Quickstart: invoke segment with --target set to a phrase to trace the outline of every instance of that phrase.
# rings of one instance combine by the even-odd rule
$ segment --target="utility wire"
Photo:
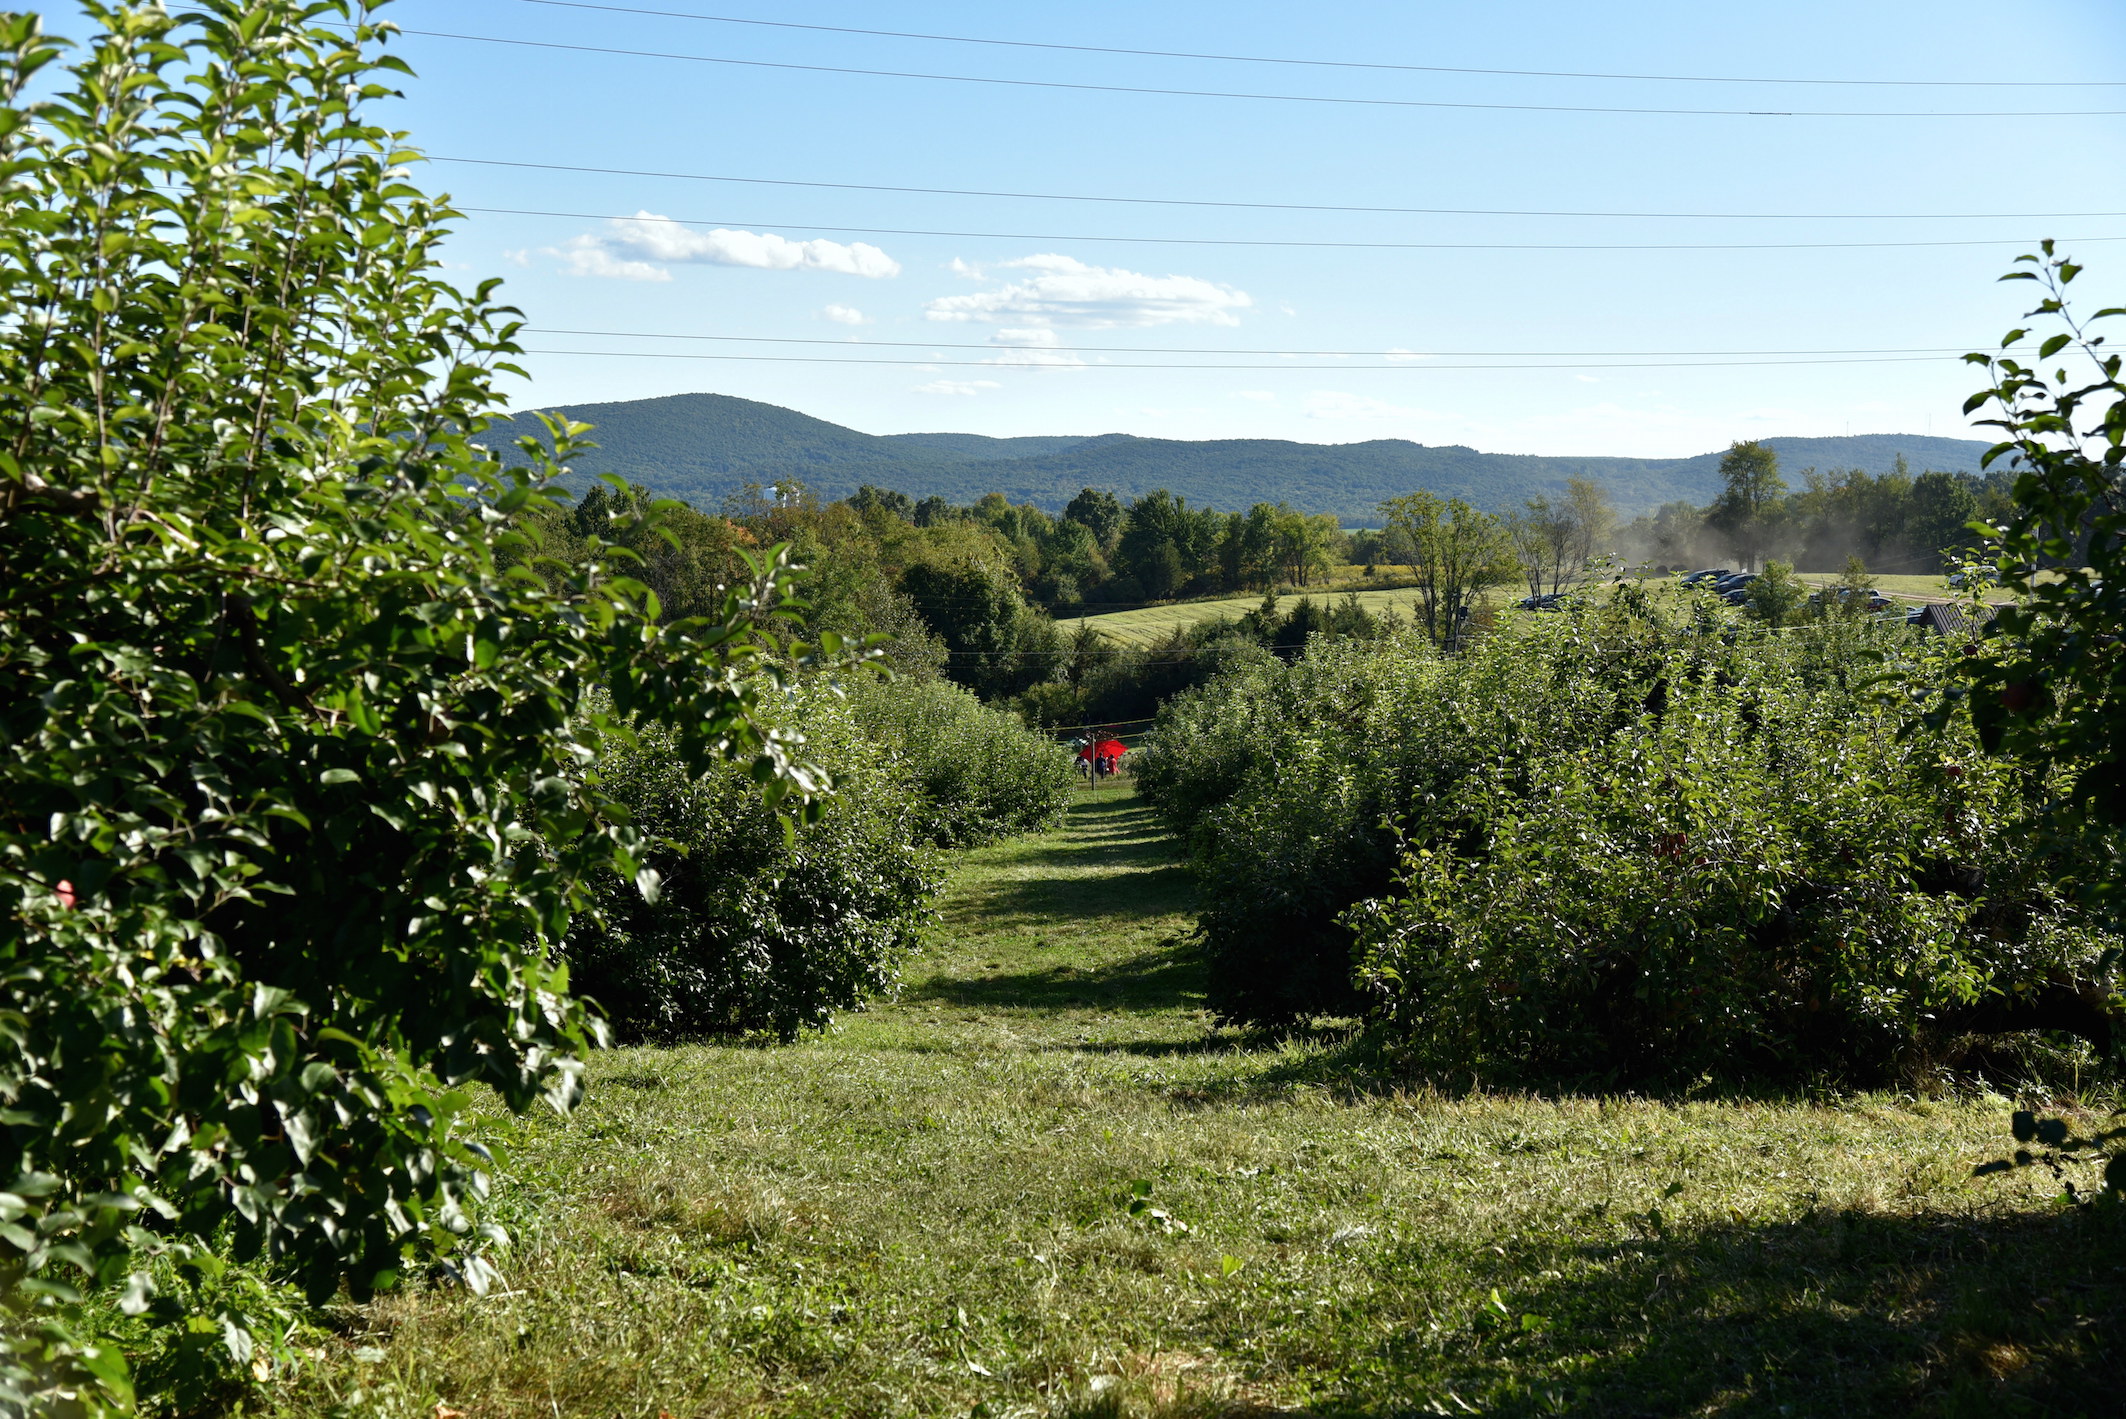
[[[2017,88],[2126,86],[2126,81],[2015,80],[1932,80],[1784,78],[1500,69],[1155,50],[856,28],[589,3],[584,0],[521,0],[550,7],[683,19],[734,25],[1011,48],[1114,55],[1397,72],[1660,82],[1898,87],[2000,87]]]
[[[470,206],[457,208],[469,213],[610,221],[658,221],[686,227],[755,228],[857,235],[968,238],[1052,242],[1086,242],[1264,248],[1305,248],[1467,251],[1726,251],[1850,249],[2028,245],[2026,237],[1892,241],[1719,243],[1543,243],[1343,241],[1048,234],[836,226],[737,219],[713,220]],[[2121,240],[2116,237],[2060,237],[2061,242],[2096,242]]]
[[[1791,213],[1769,212],[1658,212],[1375,206],[1146,197],[927,187],[716,175],[430,154],[422,156],[432,162],[656,179],[899,194],[1247,210],[1358,214],[1674,220],[2068,220],[2126,216],[2126,211],[2001,213]]]
[[[1962,355],[1962,347],[1899,347],[1870,349],[1603,351],[1337,350],[1276,349],[1262,348],[1055,346],[1014,347],[980,343],[836,339],[824,337],[772,337],[575,329],[526,325],[523,330],[533,334],[700,341],[824,345],[837,347],[983,350],[993,353],[1015,348],[1061,353],[1211,354],[1331,357],[1427,358],[1444,357],[1528,357],[1532,358],[1589,357],[1722,357],[1900,355]]]
[[[688,54],[407,28],[398,32],[412,36],[569,52],[660,59],[754,69],[903,79],[1014,88],[1381,108],[1671,116],[1718,116],[1863,119],[1960,118],[2010,119],[2126,116],[2126,110],[2018,111],[1875,111],[1698,109],[1618,106],[1498,103],[1184,89],[904,71]]]
[[[1003,360],[963,361],[680,352],[553,349],[525,347],[525,354],[714,361],[909,366],[940,370],[991,371],[1017,369],[1139,370],[1144,369],[1199,370],[1281,370],[1314,373],[1366,370],[1513,370],[1731,368],[1801,365],[1877,364],[1944,361],[1962,356],[1936,355],[1850,358],[1763,359],[1754,360],[1515,364],[1442,364],[1426,361],[1411,361],[1397,364],[1316,366],[1288,364],[1133,362],[1110,362],[1061,364]],[[1039,354],[1040,347],[1020,347]]]

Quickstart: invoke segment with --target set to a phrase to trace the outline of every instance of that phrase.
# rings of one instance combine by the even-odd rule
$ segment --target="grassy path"
[[[2061,1217],[2034,1176],[1970,1182],[1970,1163],[1999,1151],[2003,1107],[1870,1097],[1831,1105],[1510,1098],[1357,1091],[1338,1085],[1331,1046],[1246,1040],[1211,1030],[1188,950],[1188,882],[1144,807],[1124,790],[1082,800],[1059,832],[967,854],[901,998],[800,1046],[616,1050],[594,1062],[591,1101],[574,1121],[516,1123],[500,1204],[525,1243],[506,1266],[507,1292],[480,1302],[430,1289],[369,1307],[285,1391],[284,1414],[522,1416],[896,1415],[1585,1414],[1859,1415],[2117,1413],[2093,1377],[2126,1372],[2126,1260],[2115,1219]]]

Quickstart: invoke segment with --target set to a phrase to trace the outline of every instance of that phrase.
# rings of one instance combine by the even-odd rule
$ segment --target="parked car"
[[[1835,587],[1818,591],[1810,596],[1809,605],[1820,606],[1829,603],[1849,603],[1862,594],[1860,589],[1849,587]],[[1890,609],[1894,604],[1891,599],[1872,589],[1865,590],[1865,608],[1873,613]]]
[[[1715,581],[1733,574],[1731,569],[1718,568],[1716,569],[1705,569],[1693,572],[1682,578],[1681,585],[1688,587]]]

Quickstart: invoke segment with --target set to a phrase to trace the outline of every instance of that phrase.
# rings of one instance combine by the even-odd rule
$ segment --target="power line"
[[[662,221],[676,225],[719,228],[752,227],[851,235],[969,238],[1055,242],[1088,242],[1264,248],[1307,248],[1468,251],[1714,251],[1903,248],[2028,245],[2026,237],[1909,241],[1710,243],[1584,243],[1404,242],[1155,237],[994,232],[837,226],[737,219],[687,219],[658,216],[600,214],[530,209],[467,206],[457,209],[468,213],[611,221]],[[2115,237],[2062,237],[2062,242],[2095,242],[2121,240]]]
[[[589,3],[584,0],[522,0],[546,6],[758,27],[1035,50],[1397,72],[1661,82],[1897,87],[1995,87],[2018,88],[2057,87],[2122,87],[2126,81],[1928,80],[1789,78],[1525,70],[1223,54],[1098,46],[856,28]]]
[[[909,366],[938,370],[989,371],[1038,368],[1092,370],[1279,370],[1315,373],[1372,370],[1416,371],[1737,368],[1797,365],[1874,364],[1945,361],[1962,356],[1935,355],[1851,358],[1762,359],[1754,360],[1515,364],[1441,364],[1425,361],[1378,365],[1307,366],[1290,364],[1123,362],[1048,364],[1007,360],[965,361],[651,351],[572,350],[525,347],[523,354],[714,361]],[[1041,347],[1019,347],[1038,354]]]
[[[850,191],[1004,199],[1346,214],[1483,216],[1562,218],[1672,220],[2069,220],[2126,216],[2123,211],[2006,213],[1840,213],[1656,212],[1372,206],[1124,196],[946,188],[717,175],[426,154],[422,156],[432,162],[671,180]]]
[[[932,73],[809,64],[588,45],[408,28],[398,31],[404,35],[581,53],[649,58],[767,70],[890,78],[1028,89],[1421,110],[1497,111],[1629,115],[1818,118],[2076,118],[2126,115],[2126,110],[2031,111],[1854,111],[1798,110],[1772,111],[1583,105],[1525,104],[1379,98],[1338,95],[1306,95],[1186,89]]]
[[[1476,357],[1578,358],[1585,357],[1730,357],[1899,355],[1962,355],[1962,347],[1899,347],[1875,349],[1611,351],[1505,351],[1315,350],[1262,348],[1057,346],[1002,347],[989,343],[973,343],[840,339],[821,337],[774,337],[576,329],[527,325],[523,330],[536,334],[672,340],[821,345],[837,347],[983,350],[993,352],[1016,348],[1058,353],[1207,354],[1401,358]]]

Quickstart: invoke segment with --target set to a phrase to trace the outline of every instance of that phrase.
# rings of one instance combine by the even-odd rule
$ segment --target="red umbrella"
[[[1105,738],[1093,745],[1092,753],[1097,756],[1106,756],[1118,761],[1128,751],[1127,746],[1117,739]]]

